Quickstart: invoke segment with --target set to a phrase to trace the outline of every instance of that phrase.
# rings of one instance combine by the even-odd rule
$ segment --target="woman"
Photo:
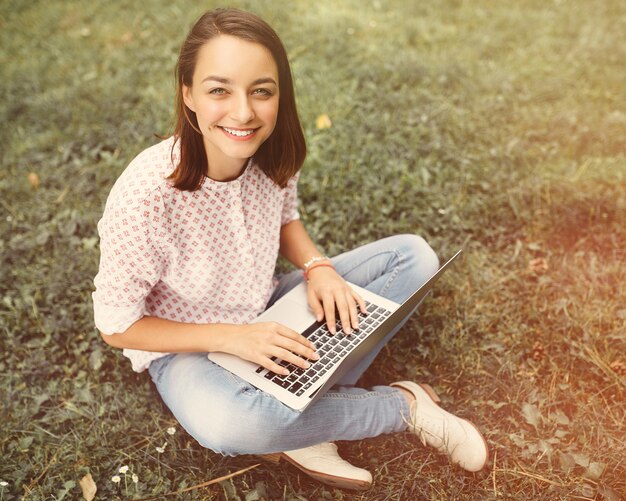
[[[297,180],[305,155],[305,143],[297,112],[290,69],[285,49],[273,29],[255,15],[232,9],[209,11],[197,21],[182,46],[177,66],[177,123],[173,136],[144,151],[133,160],[112,189],[99,227],[102,257],[93,295],[96,324],[108,345],[123,349],[136,371],[148,370],[164,402],[184,428],[203,446],[225,455],[260,454],[272,459],[285,458],[316,479],[344,488],[363,489],[371,486],[372,474],[339,458],[333,440],[356,440],[411,428],[426,443],[450,455],[452,461],[470,472],[480,470],[487,461],[487,447],[481,434],[472,424],[441,409],[429,387],[406,381],[367,390],[353,386],[397,328],[335,387],[300,414],[206,359],[207,352],[218,351],[234,354],[280,374],[287,370],[273,362],[274,356],[304,368],[318,358],[312,343],[295,331],[276,323],[248,323],[306,277],[309,304],[318,321],[324,318],[333,332],[339,319],[346,333],[358,328],[358,310],[366,311],[364,302],[345,280],[400,303],[438,269],[438,258],[422,238],[408,235],[387,238],[329,259],[317,249],[298,218]],[[273,273],[279,252],[299,269],[277,280]]]

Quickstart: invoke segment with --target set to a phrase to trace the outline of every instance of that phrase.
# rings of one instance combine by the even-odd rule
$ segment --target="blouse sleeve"
[[[300,218],[298,210],[298,196],[297,187],[299,176],[299,172],[289,180],[287,185],[285,188],[285,194],[281,219],[281,225],[284,225],[292,221]]]
[[[104,334],[122,333],[145,314],[145,299],[160,278],[164,264],[155,239],[154,223],[162,214],[162,199],[153,191],[147,198],[132,205],[118,199],[109,200],[103,216],[98,225],[101,252],[99,270],[94,280],[96,289],[93,295],[95,326]]]

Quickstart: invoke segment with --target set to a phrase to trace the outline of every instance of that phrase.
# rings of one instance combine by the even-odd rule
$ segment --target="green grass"
[[[611,499],[626,498],[626,293],[626,107],[626,44],[623,37],[626,11],[621,0],[488,2],[484,1],[274,2],[232,1],[265,17],[280,33],[290,53],[309,150],[300,185],[303,219],[319,243],[330,255],[391,233],[421,233],[444,258],[463,244],[465,256],[362,379],[364,386],[408,378],[432,383],[450,410],[474,420],[485,433],[492,451],[492,464],[479,474],[465,474],[406,434],[339,443],[343,456],[374,472],[374,489],[358,495],[317,484],[290,467],[261,465],[234,478],[167,499]],[[203,449],[178,427],[144,374],[135,376],[125,358],[102,343],[93,326],[90,294],[99,259],[96,226],[111,185],[135,154],[172,129],[173,69],[179,45],[192,21],[217,2],[98,2],[50,0],[3,3],[0,7],[0,165],[0,464],[0,499],[82,499],[78,481],[91,472],[100,499],[157,498],[257,464],[255,457],[225,458]],[[326,112],[334,126],[318,131],[314,119]],[[131,468],[119,486],[110,481],[123,464]],[[28,173],[37,173],[41,186],[33,188]],[[130,472],[140,477],[136,489]]]

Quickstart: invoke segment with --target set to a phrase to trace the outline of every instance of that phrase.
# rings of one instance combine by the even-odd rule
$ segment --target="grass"
[[[375,486],[364,495],[320,486],[290,467],[261,465],[237,476],[166,499],[618,499],[626,497],[625,395],[626,373],[626,255],[626,142],[624,8],[619,0],[486,2],[381,0],[372,2],[305,2],[235,1],[231,4],[259,13],[278,30],[290,52],[309,151],[300,186],[303,220],[321,245],[330,255],[385,235],[408,231],[424,235],[443,258],[464,245],[464,258],[364,376],[364,386],[409,378],[432,383],[448,408],[475,421],[486,434],[493,455],[489,469],[466,475],[408,435],[390,435],[339,445],[343,456],[375,473]],[[177,426],[144,375],[134,375],[125,359],[102,343],[93,327],[90,296],[99,258],[96,225],[111,185],[133,156],[171,129],[174,61],[185,31],[201,13],[218,2],[98,2],[50,0],[0,5],[1,142],[0,155],[0,464],[0,499],[81,499],[80,480],[90,473],[98,489],[97,499],[166,498],[166,494],[190,488],[257,464],[255,457],[224,458],[202,448]],[[318,130],[314,122],[321,113],[328,113],[333,127]]]

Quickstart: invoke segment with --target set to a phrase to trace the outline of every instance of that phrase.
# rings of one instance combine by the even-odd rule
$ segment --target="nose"
[[[231,117],[239,123],[244,124],[248,123],[255,118],[255,113],[251,103],[248,95],[242,95],[233,100],[233,106],[231,112]]]

